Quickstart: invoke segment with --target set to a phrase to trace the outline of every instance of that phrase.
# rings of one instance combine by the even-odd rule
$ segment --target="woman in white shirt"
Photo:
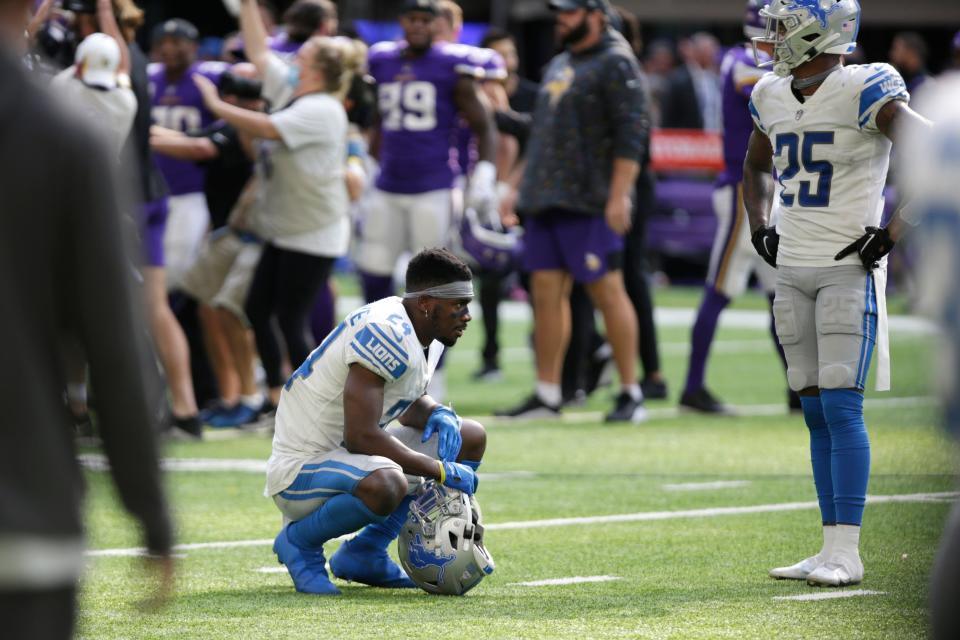
[[[326,285],[335,259],[347,253],[350,232],[347,193],[344,176],[348,122],[343,106],[336,93],[344,82],[344,46],[333,38],[315,37],[307,41],[292,60],[286,62],[267,49],[266,36],[255,0],[244,0],[241,9],[241,23],[248,59],[259,68],[264,80],[263,94],[277,109],[269,114],[248,111],[222,102],[213,83],[199,76],[194,77],[209,109],[231,125],[260,139],[257,168],[261,186],[257,232],[267,240],[252,283],[245,310],[253,328],[260,357],[266,373],[270,400],[276,406],[284,380],[281,372],[282,351],[273,331],[273,318],[278,322],[291,363],[296,365],[306,359],[312,347],[306,332],[308,312],[320,288]]]

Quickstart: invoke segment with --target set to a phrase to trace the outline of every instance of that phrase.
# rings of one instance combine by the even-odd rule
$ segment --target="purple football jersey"
[[[721,186],[739,183],[743,177],[743,165],[749,139],[753,129],[753,122],[749,112],[749,100],[756,82],[767,72],[763,69],[758,68],[750,45],[738,45],[728,50],[721,63],[722,87],[723,142],[725,169],[717,178],[717,184]]]
[[[471,128],[464,118],[459,117],[456,143],[459,171],[465,175],[469,175],[479,158],[476,142]],[[470,62],[476,64],[481,75],[478,79],[484,82],[489,81],[504,81],[508,76],[504,60],[497,52],[491,49],[476,48],[469,58]]]
[[[281,32],[276,35],[269,38],[268,45],[271,50],[281,54],[295,54],[301,48],[303,43],[295,42],[291,40],[286,32]]]
[[[198,73],[219,84],[220,75],[229,68],[229,64],[218,62],[199,62],[193,64],[177,83],[169,83],[165,73],[165,67],[159,63],[150,64],[148,69],[153,120],[155,124],[174,130],[188,133],[200,131],[214,122],[215,116],[204,106],[202,97],[192,79],[192,74]],[[202,192],[204,188],[205,170],[193,162],[182,161],[158,154],[155,157],[157,166],[166,180],[172,195]]]
[[[371,47],[368,61],[370,73],[377,83],[378,105],[381,120],[380,173],[376,184],[379,189],[393,193],[413,194],[451,188],[454,178],[459,172],[454,144],[458,119],[454,96],[455,85],[462,74],[481,78],[481,72],[468,56],[475,48],[456,44],[436,43],[421,56],[404,56],[407,46],[405,42],[382,42]]]

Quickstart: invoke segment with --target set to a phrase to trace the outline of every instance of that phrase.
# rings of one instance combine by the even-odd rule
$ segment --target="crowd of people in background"
[[[650,134],[656,128],[731,132],[725,92],[731,65],[745,64],[708,31],[643,43],[640,24],[628,10],[610,6],[599,29],[614,28],[638,83],[629,120],[637,129],[636,176],[624,181],[629,209],[615,246],[598,249],[600,262],[613,255],[622,285],[600,291],[594,283],[596,265],[568,265],[573,280],[549,281],[555,266],[523,264],[549,241],[537,235],[543,219],[529,199],[550,190],[554,176],[541,170],[549,184],[522,186],[531,152],[537,166],[561,155],[552,151],[540,159],[542,138],[532,126],[539,85],[521,76],[517,48],[510,33],[491,27],[477,47],[458,44],[463,24],[462,10],[450,0],[405,3],[400,43],[367,43],[339,19],[331,0],[299,0],[279,15],[268,0],[240,1],[237,32],[221,38],[207,38],[185,19],[172,18],[155,25],[146,55],[136,42],[145,17],[132,0],[38,1],[28,31],[28,65],[67,101],[83,104],[95,129],[106,121],[119,162],[137,174],[138,210],[129,212],[140,240],[147,317],[169,393],[169,434],[200,438],[204,427],[241,427],[273,415],[285,380],[336,325],[335,268],[355,270],[367,302],[393,294],[406,257],[424,247],[449,245],[471,261],[477,273],[484,332],[477,382],[500,378],[499,306],[509,296],[530,299],[535,315],[536,392],[523,404],[500,412],[506,416],[557,415],[564,406],[578,403],[608,380],[615,361],[623,386],[612,418],[641,419],[643,399],[668,397],[657,345],[645,224],[656,202],[656,176],[650,169]],[[687,408],[712,414],[730,410],[704,386],[706,362],[718,312],[747,285],[751,270],[734,262],[720,229],[708,270],[704,306],[694,330],[690,371],[677,400]],[[425,63],[428,75],[450,64],[453,85],[395,85],[390,46],[440,51]],[[896,34],[887,56],[913,90],[930,79],[926,41],[913,31]],[[66,395],[81,434],[91,435],[84,359],[77,353]],[[445,397],[442,364],[430,387],[436,398]],[[543,86],[565,92],[564,79],[545,74]],[[604,313],[607,336],[596,330],[595,309]],[[517,258],[521,227],[526,230],[525,261]],[[960,34],[953,42],[953,66],[960,65]],[[570,303],[570,307],[547,305],[545,294]],[[434,131],[431,143],[415,134]],[[553,7],[581,6],[574,0]]]

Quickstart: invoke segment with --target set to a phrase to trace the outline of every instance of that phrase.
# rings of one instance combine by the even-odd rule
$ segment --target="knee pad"
[[[788,367],[787,378],[790,389],[797,392],[809,387],[813,387],[818,386],[818,381],[815,372],[807,371]]]
[[[855,387],[856,372],[850,367],[844,364],[831,364],[821,367],[819,374],[819,386],[823,389],[830,389],[835,390],[850,389]]]

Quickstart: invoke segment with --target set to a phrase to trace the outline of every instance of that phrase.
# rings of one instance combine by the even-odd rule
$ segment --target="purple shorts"
[[[523,269],[527,272],[550,270],[563,270],[569,272],[577,283],[590,283],[600,278],[608,272],[621,269],[622,263],[623,239],[607,226],[604,216],[588,216],[559,211],[549,211],[525,218]]]
[[[165,264],[163,243],[169,209],[167,197],[157,200],[144,203],[142,207],[141,241],[143,252],[144,266],[161,267]]]

